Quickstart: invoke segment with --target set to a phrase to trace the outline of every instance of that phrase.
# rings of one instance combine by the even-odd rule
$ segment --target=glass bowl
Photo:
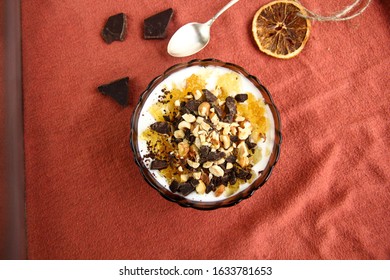
[[[280,146],[282,141],[280,116],[278,111],[269,92],[255,76],[251,75],[241,67],[237,65],[210,58],[202,60],[192,60],[186,63],[177,64],[169,68],[162,74],[153,79],[149,84],[144,92],[142,93],[131,118],[130,144],[134,157],[135,162],[138,166],[142,175],[148,184],[156,190],[166,199],[176,203],[184,207],[190,207],[201,210],[209,210],[236,205],[239,202],[252,196],[254,192],[267,182],[275,165],[278,160],[280,152]],[[245,188],[235,193],[228,197],[213,201],[202,201],[190,199],[178,193],[173,193],[169,188],[167,182],[163,182],[157,178],[156,173],[148,168],[145,160],[143,156],[144,152],[140,144],[140,136],[142,128],[140,129],[145,121],[144,117],[145,111],[150,105],[150,98],[156,95],[155,90],[160,84],[173,74],[193,66],[199,66],[204,67],[211,66],[222,67],[240,74],[256,87],[263,97],[265,103],[268,107],[274,122],[272,134],[274,138],[272,150],[268,162],[265,167],[251,183]]]

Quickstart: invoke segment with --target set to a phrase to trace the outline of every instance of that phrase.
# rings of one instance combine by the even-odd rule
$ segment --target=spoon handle
[[[208,26],[211,26],[218,17],[228,9],[239,1],[240,0],[232,0],[222,8],[218,13],[214,15],[214,17],[210,19],[207,23]]]

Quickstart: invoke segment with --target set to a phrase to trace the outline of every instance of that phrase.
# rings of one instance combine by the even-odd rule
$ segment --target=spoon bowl
[[[210,26],[206,24],[198,23],[189,23],[183,26],[173,35],[168,44],[167,50],[170,55],[176,57],[183,57],[191,55],[198,52],[204,48],[209,43],[210,39]]]
[[[179,28],[171,38],[169,42],[167,47],[167,51],[171,56],[178,57],[182,57],[189,56],[198,52],[202,50],[209,43],[210,39],[210,30],[211,26],[218,17],[229,8],[240,0],[232,0],[227,4],[211,19],[205,23],[199,23],[195,22],[189,23]]]

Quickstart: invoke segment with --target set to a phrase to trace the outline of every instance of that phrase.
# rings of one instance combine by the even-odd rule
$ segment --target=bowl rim
[[[134,160],[140,171],[145,181],[152,187],[160,193],[160,195],[169,201],[174,202],[183,207],[189,207],[200,210],[210,210],[232,206],[237,204],[243,200],[250,197],[262,186],[268,181],[273,170],[280,157],[280,147],[282,143],[281,123],[280,114],[274,103],[272,96],[269,92],[256,76],[249,74],[244,68],[233,63],[223,61],[213,58],[195,59],[185,62],[176,64],[166,69],[162,74],[155,77],[141,94],[132,115],[130,125],[130,145],[134,156]],[[138,122],[144,103],[156,86],[166,79],[170,75],[175,72],[182,69],[194,66],[208,66],[210,65],[224,67],[241,74],[251,81],[261,93],[273,116],[274,120],[275,137],[273,149],[267,165],[259,177],[254,180],[247,188],[225,199],[216,201],[196,201],[187,199],[183,196],[172,192],[163,186],[161,186],[150,172],[143,172],[149,170],[144,164],[143,159],[138,151]]]

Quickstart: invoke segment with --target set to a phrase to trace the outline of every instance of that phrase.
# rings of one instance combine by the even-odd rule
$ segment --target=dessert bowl
[[[177,64],[169,68],[162,74],[151,81],[146,89],[141,95],[131,119],[130,143],[136,164],[147,183],[160,193],[163,197],[182,206],[203,210],[208,210],[231,206],[252,196],[254,192],[267,182],[279,157],[282,139],[280,127],[280,116],[269,92],[256,77],[251,75],[240,66],[215,59],[205,59],[203,60],[192,60],[186,63]]]

